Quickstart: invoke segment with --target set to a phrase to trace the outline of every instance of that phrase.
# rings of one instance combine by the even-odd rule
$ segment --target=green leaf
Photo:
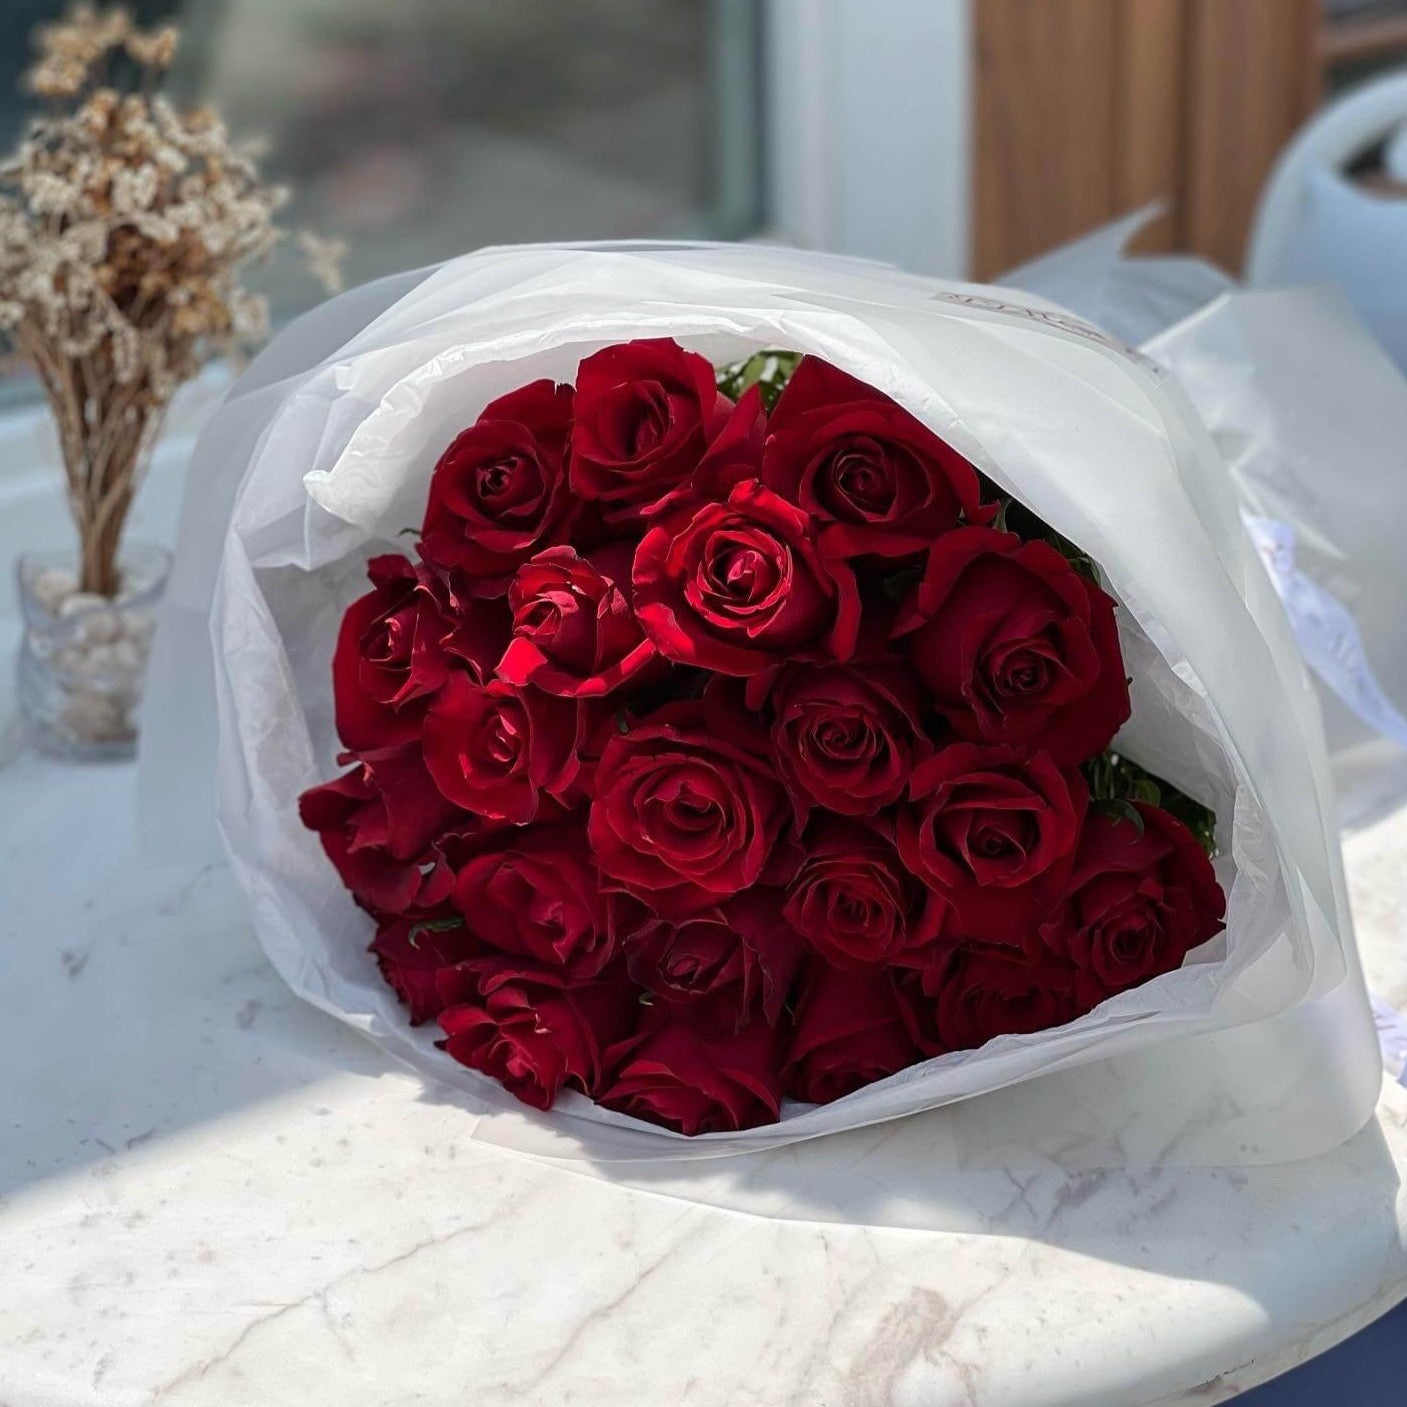
[[[407,941],[412,948],[418,948],[418,941],[421,934],[429,932],[445,932],[465,927],[465,920],[461,917],[455,917],[436,920],[428,920],[417,923],[410,930],[407,937]]]
[[[1052,531],[1046,539],[1066,560],[1077,573],[1095,584],[1101,583],[1099,569],[1093,558],[1063,536]]]
[[[1159,807],[1186,825],[1209,857],[1216,854],[1216,819],[1213,812],[1163,779],[1156,777],[1130,759],[1110,749],[1084,764],[1082,770],[1088,784],[1094,809],[1116,820],[1127,820],[1135,802]]]
[[[1094,809],[1100,814],[1117,823],[1127,822],[1133,825],[1138,836],[1142,837],[1145,827],[1143,817],[1129,800],[1121,798],[1099,800],[1094,803]]]
[[[1129,795],[1133,800],[1157,806],[1161,803],[1161,790],[1157,782],[1150,776],[1145,775],[1135,778],[1131,783]]]
[[[758,386],[765,411],[770,413],[800,361],[802,353],[778,349],[765,349],[740,360],[718,368],[716,372],[716,382],[720,391],[735,401],[754,385]]]
[[[920,566],[895,573],[885,578],[882,584],[886,597],[895,604],[902,604],[923,579],[924,572]]]
[[[421,529],[413,527],[406,527],[398,531],[397,536],[402,537],[409,536],[419,538],[421,535]]]

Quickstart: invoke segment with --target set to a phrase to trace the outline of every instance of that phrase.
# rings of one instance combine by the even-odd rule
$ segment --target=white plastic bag
[[[266,951],[294,990],[488,1111],[484,1136],[532,1147],[545,1126],[552,1151],[631,1159],[746,1151],[895,1118],[1102,1058],[1143,1059],[1160,1042],[1245,1029],[1331,1001],[1333,1016],[1303,1031],[1320,1085],[1304,1093],[1313,1132],[1297,1129],[1295,1147],[1331,1146],[1370,1115],[1379,1081],[1372,1025],[1356,974],[1317,706],[1279,604],[1241,526],[1237,501],[1208,435],[1175,382],[1151,362],[1052,305],[846,260],[752,247],[647,245],[491,249],[339,301],[287,330],[235,388],[197,446],[173,584],[148,696],[143,779],[148,802],[174,818],[183,789],[199,802],[198,739],[214,735],[219,825]],[[296,813],[299,792],[333,774],[330,659],[340,613],[363,589],[362,564],[420,518],[437,453],[491,399],[537,376],[571,379],[579,359],[611,341],[667,334],[718,363],[767,345],[817,353],[890,394],[1100,563],[1118,600],[1135,709],[1118,747],[1217,810],[1228,930],[1171,972],[1057,1031],[1001,1039],[913,1067],[823,1108],[788,1105],[775,1126],[687,1139],[565,1094],[544,1121],[526,1113],[491,1079],[458,1066],[433,1047],[434,1032],[413,1030],[364,950],[371,931]],[[1212,1077],[1186,1117],[1230,1129],[1241,1113]],[[1228,1077],[1279,1089],[1281,1070],[1259,1066],[1254,1038],[1217,1049],[1246,1064]]]
[[[1162,207],[1155,202],[1003,274],[1000,281],[1003,287],[1018,289],[1053,301],[1135,347],[1183,320],[1237,285],[1230,277],[1202,259],[1185,255],[1127,256],[1127,243],[1160,215]]]

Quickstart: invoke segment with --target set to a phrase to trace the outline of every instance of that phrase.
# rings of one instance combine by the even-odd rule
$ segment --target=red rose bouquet
[[[572,1089],[605,1107],[688,1135],[731,1132],[777,1121],[785,1100],[822,1105],[936,1057],[1067,1024],[1119,994],[1175,969],[1223,928],[1226,901],[1211,864],[1212,814],[1110,748],[1132,709],[1117,606],[1094,563],[895,400],[817,356],[762,352],[716,371],[704,357],[659,336],[607,346],[582,358],[570,385],[536,379],[494,399],[444,447],[432,472],[415,555],[376,555],[367,566],[371,589],[344,612],[331,665],[344,773],[302,795],[301,817],[376,930],[370,949],[411,1023],[436,1023],[443,1052],[541,1110]]]
[[[1284,612],[1245,532],[1218,450],[1177,384],[1153,362],[1051,304],[831,256],[748,246],[498,247],[349,292],[289,325],[239,379],[199,439],[147,697],[140,791],[165,853],[202,862],[222,842],[263,950],[293,990],[479,1113],[475,1137],[568,1158],[679,1159],[773,1148],[1025,1085],[992,1111],[1039,1101],[1041,1123],[1124,1148],[1132,1106],[1144,1139],[1193,1128],[1206,1147],[1265,1149],[1265,1114],[1294,1085],[1297,1139],[1366,1119],[1380,1080],[1366,999],[1359,993],[1320,722]]]

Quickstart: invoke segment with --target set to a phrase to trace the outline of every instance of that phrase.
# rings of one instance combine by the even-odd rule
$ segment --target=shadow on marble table
[[[152,869],[139,858],[131,830],[131,769],[125,766],[61,767],[22,755],[9,760],[0,776],[8,814],[0,822],[0,1017],[6,1075],[0,1093],[0,1199],[35,1181],[61,1175],[346,1073],[377,1079],[388,1064],[369,1044],[293,996],[274,972],[250,931],[243,902],[227,869],[214,865],[198,872]]]
[[[8,1073],[0,1094],[0,1196],[206,1123],[234,1118],[269,1100],[303,1100],[314,1115],[328,1081],[378,1081],[395,1068],[377,1049],[291,995],[257,948],[230,875],[222,866],[192,874],[143,868],[128,827],[113,820],[130,801],[129,769],[65,771],[22,757],[4,768],[4,787],[23,821],[0,832],[0,947],[7,959],[0,1004]],[[1341,1287],[1328,1276],[1318,1288],[1286,1280],[1287,1242],[1303,1242],[1293,1260],[1310,1266],[1328,1237],[1341,1263],[1376,1264],[1398,1239],[1396,1162],[1376,1122],[1332,1154],[1272,1167],[1070,1171],[1053,1159],[1002,1164],[1000,1121],[981,1102],[747,1158],[708,1159],[708,1167],[567,1169],[632,1188],[766,1217],[1019,1238],[1163,1276],[1232,1285],[1274,1318],[1326,1324],[1345,1313]],[[469,1101],[438,1085],[423,1089],[421,1100],[472,1112]]]

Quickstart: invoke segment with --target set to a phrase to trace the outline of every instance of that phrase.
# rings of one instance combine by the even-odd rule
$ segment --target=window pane
[[[213,101],[235,133],[267,140],[266,172],[292,186],[295,198],[284,219],[347,241],[347,282],[438,260],[487,243],[561,238],[744,235],[758,226],[756,0],[247,0],[147,0],[129,6],[144,19],[175,18],[185,33],[174,81],[181,96]],[[0,125],[7,143],[18,134],[27,101],[15,93],[32,23],[63,12],[63,0],[8,0],[0,10]],[[310,279],[273,274],[274,317],[284,317],[320,295]]]

